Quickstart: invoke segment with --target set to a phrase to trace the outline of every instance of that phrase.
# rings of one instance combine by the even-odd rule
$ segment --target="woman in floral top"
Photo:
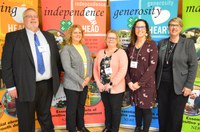
[[[120,48],[119,38],[118,34],[115,30],[111,30],[107,32],[106,41],[106,49],[103,49],[99,51],[96,57],[94,64],[94,70],[93,68],[94,77],[100,92],[101,92],[101,98],[103,102],[104,106],[105,114],[105,128],[101,131],[104,132],[118,132],[119,130],[120,121],[121,117],[121,108],[123,97],[123,95],[125,91],[125,78],[127,71],[128,63],[128,59],[126,53],[123,49]]]
[[[151,40],[150,34],[149,27],[148,23],[144,20],[142,19],[138,19],[133,26],[131,33],[131,43],[128,49],[127,50],[127,54],[129,63],[128,70],[126,77],[126,80],[130,89],[131,89],[131,101],[135,103],[136,126],[135,131],[135,132],[139,132],[142,131],[141,128],[143,123],[143,130],[144,132],[148,132],[149,130],[150,125],[152,117],[152,113],[151,109],[155,101],[156,97],[155,71],[156,69],[157,64],[158,52],[156,44],[153,40]]]

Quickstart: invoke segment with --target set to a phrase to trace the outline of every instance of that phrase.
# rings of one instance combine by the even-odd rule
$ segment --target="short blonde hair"
[[[72,25],[66,32],[66,37],[65,38],[67,46],[68,45],[72,45],[72,32],[77,28],[81,31],[82,35],[82,39],[80,41],[81,44],[83,44],[84,31],[80,25],[76,24]]]
[[[177,17],[174,17],[176,18],[172,18],[168,23],[168,27],[169,26],[171,22],[175,22],[179,24],[180,27],[183,27],[183,23],[181,18]]]
[[[122,48],[120,39],[117,31],[111,29],[111,30],[108,31],[106,37],[106,41],[107,39],[107,37],[109,33],[114,33],[116,36],[117,43],[116,47],[118,48]],[[106,46],[107,48],[107,43]]]

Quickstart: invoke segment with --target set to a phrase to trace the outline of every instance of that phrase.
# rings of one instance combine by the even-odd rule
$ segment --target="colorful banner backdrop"
[[[1,59],[2,53],[2,49],[4,44],[5,38],[6,33],[9,32],[15,31],[23,28],[23,11],[30,7],[35,9],[36,11],[38,8],[38,0],[17,0],[19,1],[11,0],[2,0],[0,3],[0,61]],[[4,84],[2,80],[1,66],[1,62],[0,64],[0,131],[3,132],[14,131],[18,131],[18,122],[16,113],[15,100],[9,96],[7,92]],[[38,128],[39,126],[37,122],[36,123],[36,127]]]
[[[200,26],[199,19],[200,13],[200,9],[199,0],[194,0],[190,1],[186,0],[183,0],[182,15],[183,23],[184,27],[183,28],[183,35],[187,38],[189,38],[193,40],[195,44],[196,51],[198,58],[198,68],[197,75],[195,81],[194,89],[188,100],[188,103],[186,104],[183,122],[182,132],[199,132],[200,130],[200,68]]]
[[[110,5],[111,13],[110,17],[111,21],[111,28],[117,30],[119,34],[122,44],[125,49],[127,48],[129,43],[130,43],[130,32],[132,27],[134,23],[137,19],[145,19],[149,24],[152,38],[157,42],[158,41],[169,36],[168,27],[168,21],[172,18],[177,16],[178,8],[178,0],[124,0],[110,0]],[[122,112],[121,125],[126,126],[132,126],[132,128],[135,124],[135,113],[134,106],[131,106],[129,100],[129,96],[128,90],[125,95],[122,107]],[[153,117],[151,127],[155,129],[158,129],[158,120],[157,107],[155,106],[156,107],[152,109],[153,115]]]
[[[84,42],[89,48],[92,53],[92,57],[95,58],[97,52],[101,49],[105,47],[104,41],[106,34],[106,0],[70,0],[72,1],[66,0],[53,1],[45,0],[41,0],[42,10],[42,24],[44,30],[47,30],[55,35],[55,37],[58,42],[59,49],[63,47],[65,43],[64,36],[65,38],[65,31],[73,24],[80,24],[85,31],[84,36]],[[87,125],[91,125],[95,124],[96,125],[104,123],[104,116],[103,103],[102,105],[100,94],[94,80],[90,82],[88,94],[86,102],[85,113],[85,122]],[[66,99],[63,90],[63,86],[61,86],[56,96],[53,100],[52,105],[52,111],[53,121],[55,126],[66,126],[66,119],[65,115],[66,109]]]

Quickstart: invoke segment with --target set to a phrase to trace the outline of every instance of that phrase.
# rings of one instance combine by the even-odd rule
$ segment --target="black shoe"
[[[135,132],[141,132],[141,127],[136,127],[134,131]]]
[[[83,128],[78,128],[78,131],[85,132],[91,132],[85,127],[81,127]]]
[[[104,132],[111,132],[111,130],[107,128],[105,128],[101,131]]]

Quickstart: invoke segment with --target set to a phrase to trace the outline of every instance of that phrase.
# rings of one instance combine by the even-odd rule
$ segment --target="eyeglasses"
[[[180,26],[179,24],[170,24],[167,26],[171,27],[175,27],[176,28]]]
[[[23,17],[27,18],[38,18],[38,16],[36,15],[27,15]]]
[[[136,31],[137,30],[140,29],[144,30],[146,27],[147,26],[135,26]]]
[[[72,34],[77,35],[78,34],[82,34],[82,32],[72,32]]]
[[[107,37],[107,39],[112,40],[116,40],[118,38],[112,37]]]

